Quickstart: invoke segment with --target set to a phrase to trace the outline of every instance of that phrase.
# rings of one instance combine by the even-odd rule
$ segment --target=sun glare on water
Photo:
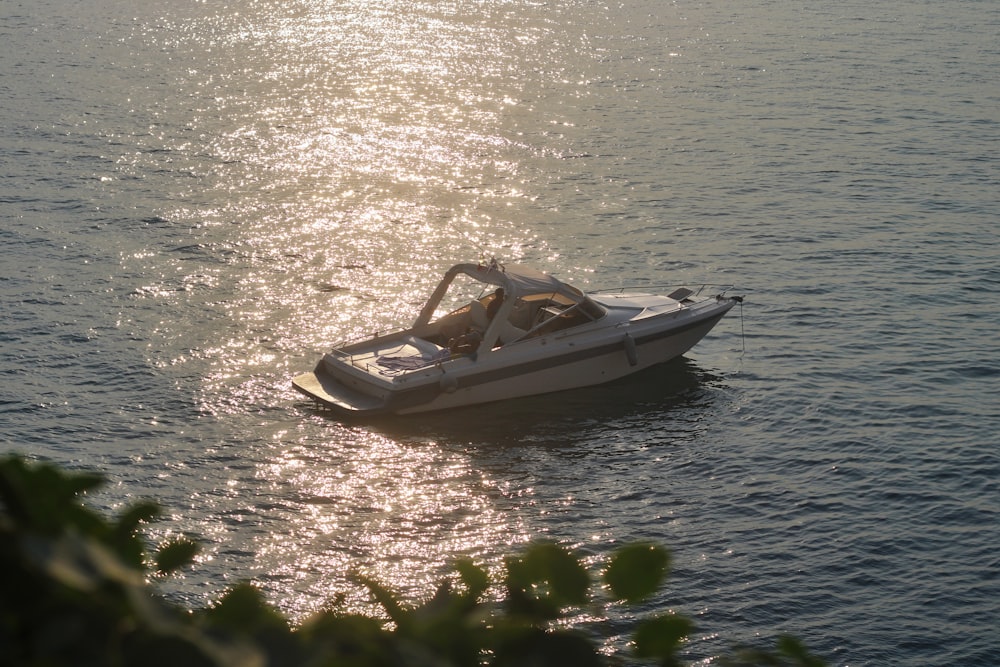
[[[247,455],[258,464],[250,511],[274,527],[254,529],[250,546],[265,586],[273,587],[289,613],[300,616],[325,604],[359,566],[392,587],[418,595],[427,591],[455,556],[494,553],[499,545],[527,539],[498,506],[506,497],[459,447],[338,425],[312,413],[288,385],[291,377],[310,368],[331,345],[410,323],[445,268],[459,261],[485,261],[495,254],[509,261],[547,252],[518,211],[531,198],[521,164],[536,151],[502,126],[518,105],[519,58],[545,33],[543,25],[524,24],[512,7],[480,5],[474,11],[453,3],[387,2],[262,3],[238,15],[212,13],[178,22],[161,37],[174,58],[191,62],[180,70],[169,105],[188,118],[184,128],[157,128],[156,136],[171,157],[171,169],[197,178],[179,181],[178,205],[162,215],[178,231],[177,250],[138,253],[128,262],[156,264],[156,274],[135,298],[158,303],[164,315],[148,352],[154,365],[183,382],[197,382],[198,412],[255,441]],[[297,406],[275,421],[275,404]],[[513,45],[499,37],[513,30],[523,37]],[[368,599],[355,586],[356,604]],[[228,492],[226,503],[241,502]]]
[[[523,528],[514,524],[496,505],[503,495],[467,455],[425,443],[421,446],[400,442],[371,430],[355,429],[334,448],[296,445],[287,449],[262,472],[268,484],[285,493],[294,488],[297,512],[287,517],[288,527],[259,544],[259,559],[269,581],[295,582],[295,597],[281,602],[299,615],[331,603],[338,594],[345,595],[351,608],[366,608],[370,601],[365,590],[342,583],[352,573],[367,574],[416,600],[441,581],[443,567],[462,555],[480,561],[499,544],[507,544],[524,539]]]

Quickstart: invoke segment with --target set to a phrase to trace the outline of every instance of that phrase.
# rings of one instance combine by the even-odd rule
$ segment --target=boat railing
[[[340,341],[333,346],[332,352],[341,355],[349,355],[350,353],[346,352],[344,348],[360,343],[387,337],[405,332],[407,329],[403,327],[392,329],[380,330],[365,334],[360,334],[354,337]]]
[[[337,345],[331,349],[330,354],[346,365],[359,368],[370,374],[372,373],[372,364],[367,361],[360,362],[349,352],[342,348],[352,342],[346,342]],[[359,342],[364,339],[358,339]]]
[[[370,356],[362,351],[360,355],[345,349],[356,344],[371,342],[412,331],[406,328],[397,328],[382,331],[378,331],[366,336],[362,335],[339,343],[333,346],[330,353],[344,363],[363,370],[369,374],[387,377],[394,377],[415,370],[440,364],[447,359],[443,357],[429,358],[423,358],[424,363],[398,367],[394,367],[390,364],[380,363],[379,360],[383,355]],[[404,347],[407,343],[407,338],[399,340]]]
[[[721,290],[718,294],[724,294],[735,287],[733,284],[721,284],[703,283],[696,287],[690,285],[668,284],[632,285],[613,288],[606,288],[587,292],[591,294],[621,294],[634,291],[641,291],[647,293],[654,291],[658,293],[667,291],[668,289],[672,293],[680,289],[689,289],[693,290],[691,296],[700,296],[706,289]]]
[[[354,354],[346,349],[350,346],[368,341],[386,337],[406,330],[401,328],[395,329],[376,331],[366,335],[362,334],[352,338],[342,340],[334,345],[330,350],[330,354],[336,357],[345,364],[359,368],[371,374],[376,369],[370,361],[356,359]]]
[[[558,327],[553,328],[553,324],[562,321],[568,321],[581,314],[590,321],[597,319],[586,307],[587,299],[583,299],[572,305],[553,312],[546,308],[541,309],[539,312],[547,314],[537,322],[517,340],[521,340],[532,337],[548,327],[551,334],[562,327]]]

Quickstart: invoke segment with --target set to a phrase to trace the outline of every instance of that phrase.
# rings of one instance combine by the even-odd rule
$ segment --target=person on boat
[[[470,311],[472,327],[485,334],[485,332],[505,302],[506,296],[504,289],[500,286],[493,294],[485,308],[479,300],[473,300],[470,305]],[[504,321],[500,325],[499,335],[497,343],[501,345],[513,342],[523,337],[527,332],[508,321]]]
[[[503,304],[505,299],[505,290],[500,286],[494,293],[492,298],[486,308],[486,312],[487,322],[491,322]]]
[[[454,354],[470,354],[476,352],[482,340],[483,335],[502,305],[505,298],[504,288],[497,288],[487,306],[485,308],[479,299],[472,300],[469,305],[471,326],[467,326],[464,332],[449,339],[447,345],[448,349]]]

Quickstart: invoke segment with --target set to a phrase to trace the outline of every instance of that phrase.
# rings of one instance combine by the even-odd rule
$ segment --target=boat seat
[[[421,356],[428,357],[434,357],[438,355],[443,348],[433,342],[412,335],[406,336],[403,340],[406,345],[416,349]]]
[[[471,326],[481,332],[485,332],[490,323],[487,313],[486,307],[478,300],[472,300],[469,305],[469,314]],[[501,345],[513,342],[523,337],[527,334],[527,330],[512,324],[509,320],[501,323],[498,341]]]
[[[506,321],[501,324],[498,340],[499,344],[508,344],[517,341],[526,335],[527,331],[512,324],[508,321]]]
[[[479,300],[474,300],[470,302],[470,322],[473,327],[481,331],[485,331],[489,323],[485,306]]]

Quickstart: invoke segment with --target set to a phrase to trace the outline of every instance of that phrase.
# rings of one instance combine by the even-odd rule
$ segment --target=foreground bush
[[[629,661],[667,666],[683,664],[677,654],[693,627],[689,619],[666,612],[637,620],[632,637],[633,657],[608,658],[598,653],[595,637],[566,625],[567,613],[591,603],[602,584],[612,599],[631,605],[648,599],[661,586],[669,569],[669,552],[654,545],[635,544],[615,552],[597,582],[575,556],[555,544],[533,544],[523,555],[506,559],[500,582],[493,582],[484,570],[466,559],[456,562],[454,582],[444,582],[430,601],[410,607],[374,580],[357,577],[384,609],[391,622],[356,614],[322,611],[295,628],[248,583],[234,587],[210,608],[192,611],[168,603],[145,581],[152,573],[167,574],[192,563],[197,546],[186,539],[171,541],[150,554],[138,528],[160,512],[153,503],[136,503],[112,521],[82,505],[79,496],[98,487],[103,480],[95,474],[65,472],[51,465],[29,465],[14,456],[0,461],[0,665],[92,666],[256,666],[273,665],[375,667],[388,666],[588,666]],[[719,664],[735,666],[763,665],[822,666],[795,640],[783,637],[774,651],[745,649],[720,658]],[[501,600],[489,594],[500,584]]]

